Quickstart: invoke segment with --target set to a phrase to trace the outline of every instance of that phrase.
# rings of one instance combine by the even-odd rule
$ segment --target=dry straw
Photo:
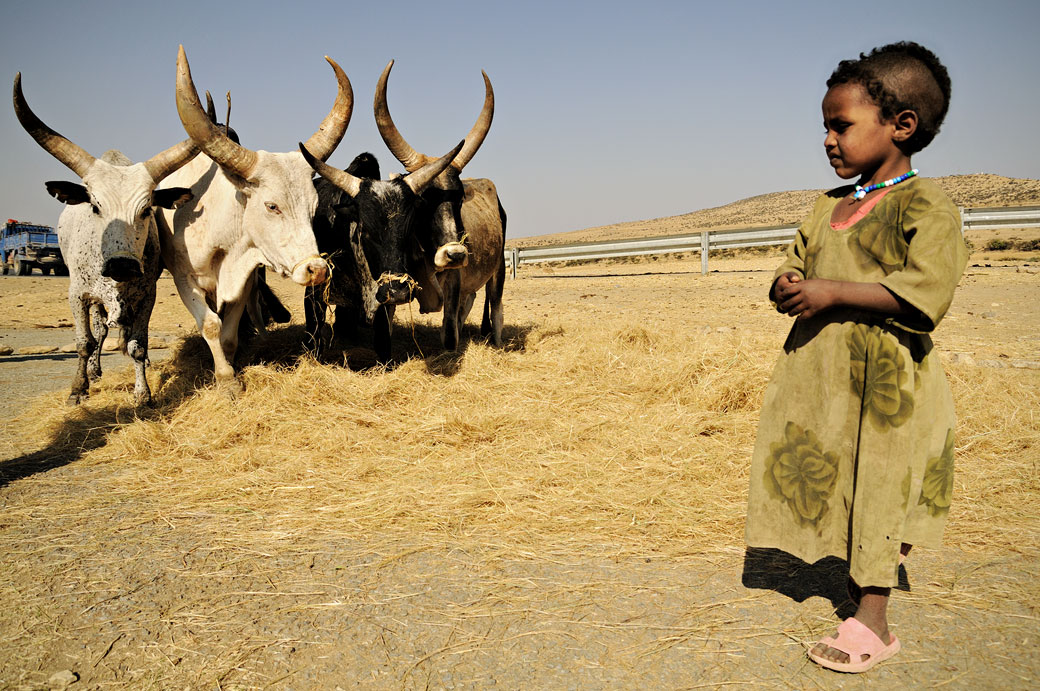
[[[299,350],[300,326],[279,329],[245,349],[244,391],[235,398],[214,386],[207,348],[199,337],[188,338],[150,373],[159,408],[142,412],[131,407],[132,369],[108,373],[88,404],[71,411],[61,406],[62,392],[47,396],[4,431],[38,452],[4,466],[6,507],[0,526],[0,549],[7,557],[0,592],[11,605],[0,617],[8,649],[0,664],[42,682],[56,664],[73,664],[85,681],[130,687],[253,688],[322,685],[305,671],[341,658],[350,670],[391,670],[386,688],[435,686],[428,675],[454,663],[476,675],[496,661],[530,659],[561,647],[601,652],[616,676],[638,682],[644,668],[682,656],[683,664],[719,671],[711,684],[820,685],[811,668],[776,666],[801,657],[800,645],[834,629],[824,607],[791,617],[772,593],[738,587],[748,466],[761,397],[782,336],[616,326],[592,321],[508,327],[505,350],[471,342],[462,353],[417,357],[415,352],[439,353],[435,326],[395,333],[396,367],[375,368],[371,351],[357,347],[334,355],[343,365],[317,363]],[[1036,450],[1040,435],[1040,373],[953,365],[948,369],[959,417],[956,488],[946,542],[990,562],[1038,549]],[[965,615],[998,617],[1008,640],[1023,640],[1031,621],[1020,603],[1037,602],[1040,588],[1017,567],[988,577],[949,569],[908,596],[951,625]],[[337,632],[370,619],[375,638],[346,646]],[[293,649],[306,657],[285,663]]]
[[[166,515],[246,511],[274,530],[311,539],[330,534],[359,539],[374,533],[405,534],[436,542],[508,545],[519,550],[550,546],[554,550],[696,553],[740,546],[750,451],[761,397],[773,360],[773,339],[744,334],[668,334],[644,329],[548,326],[515,329],[512,345],[503,352],[475,342],[460,356],[444,354],[361,371],[318,363],[296,351],[294,329],[277,331],[257,349],[277,363],[248,367],[241,373],[247,389],[235,399],[207,383],[205,351],[197,337],[184,341],[176,357],[154,369],[160,410],[138,416],[125,399],[131,377],[96,393],[87,407],[69,414],[45,402],[30,417],[39,438],[53,440],[45,454],[81,456],[79,464],[116,464],[119,502]],[[1035,458],[1040,426],[1037,373],[953,366],[949,372],[959,416],[955,500],[946,542],[971,550],[1037,549],[1040,524],[1031,508],[1038,491]],[[411,334],[396,334],[395,348],[420,348]],[[347,365],[357,364],[356,350],[346,352]]]

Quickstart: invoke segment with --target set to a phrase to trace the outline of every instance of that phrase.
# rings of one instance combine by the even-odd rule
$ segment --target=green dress
[[[795,321],[765,393],[751,471],[746,537],[749,546],[778,548],[811,563],[829,555],[849,560],[850,574],[860,586],[891,587],[897,585],[899,544],[938,545],[950,504],[953,476],[954,410],[949,387],[929,335],[947,311],[968,257],[957,209],[933,181],[915,178],[891,188],[864,217],[841,231],[830,226],[833,209],[851,190],[845,186],[820,196],[773,279],[790,270],[804,277],[880,283],[915,309],[913,314],[895,316],[838,307],[810,319]]]

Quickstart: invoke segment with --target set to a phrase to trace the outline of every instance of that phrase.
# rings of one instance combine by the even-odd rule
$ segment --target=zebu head
[[[194,142],[217,164],[236,189],[242,206],[241,229],[264,256],[265,264],[302,285],[318,285],[326,280],[328,269],[326,261],[319,256],[311,224],[318,200],[312,181],[312,170],[299,152],[275,153],[250,150],[232,141],[220,127],[213,124],[203,110],[194,85],[184,50],[182,45],[179,50],[177,73],[177,107],[183,125]],[[322,161],[328,158],[342,139],[352,114],[353,94],[350,82],[338,64],[326,56],[337,77],[338,94],[334,105],[317,131],[307,142],[310,151]]]
[[[423,195],[428,214],[423,221],[423,231],[420,235],[429,252],[434,253],[434,264],[437,270],[460,268],[468,263],[468,251],[464,243],[464,231],[461,219],[461,209],[464,193],[461,177],[462,170],[475,154],[488,134],[494,114],[494,94],[489,78],[482,70],[485,86],[485,101],[478,119],[465,138],[463,148],[447,168],[438,175]],[[375,119],[381,136],[389,149],[410,174],[418,170],[434,159],[413,149],[401,135],[390,116],[386,99],[387,80],[394,63],[392,59],[384,69],[378,82],[374,100]]]
[[[370,315],[378,305],[394,305],[407,303],[412,299],[415,282],[407,273],[409,254],[416,240],[416,226],[419,216],[420,197],[437,176],[445,170],[463,147],[464,142],[460,142],[452,151],[407,175],[389,180],[371,180],[332,167],[311,155],[307,146],[301,143],[300,151],[314,171],[346,193],[350,199],[342,201],[336,212],[349,214],[351,222],[351,245],[359,265],[367,266],[370,285],[375,287],[372,295],[363,295],[365,312]]]
[[[100,247],[101,266],[96,269],[103,276],[119,282],[143,277],[142,258],[149,235],[154,227],[153,207],[175,208],[192,198],[190,191],[184,188],[155,189],[156,185],[168,175],[192,159],[199,149],[188,139],[141,163],[133,164],[119,152],[109,151],[100,160],[44,124],[31,110],[22,92],[20,72],[15,77],[13,96],[15,112],[21,124],[40,146],[78,175],[83,183],[52,181],[45,183],[49,193],[66,204],[90,204],[98,232],[97,241]]]

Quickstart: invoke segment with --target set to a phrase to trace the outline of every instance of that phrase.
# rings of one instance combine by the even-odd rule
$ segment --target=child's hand
[[[801,281],[801,276],[796,272],[786,272],[776,279],[774,284],[771,298],[776,303],[778,311],[782,313],[786,310],[781,309],[781,303],[790,298],[793,293],[792,290],[793,285]]]
[[[787,275],[786,273],[777,283],[776,293],[778,305],[778,311],[800,319],[810,318],[827,310],[834,306],[837,301],[837,293],[836,289],[839,282],[822,279],[801,280],[797,275],[781,289],[781,282]]]

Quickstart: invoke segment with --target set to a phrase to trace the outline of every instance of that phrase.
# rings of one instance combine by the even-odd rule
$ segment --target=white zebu
[[[253,290],[254,270],[263,265],[307,287],[325,282],[329,265],[319,256],[311,224],[318,200],[312,179],[313,172],[299,151],[280,153],[250,150],[230,140],[221,128],[211,122],[201,107],[182,45],[178,54],[176,92],[178,113],[187,132],[204,153],[167,180],[168,185],[189,187],[195,198],[174,212],[164,212],[158,223],[163,260],[174,278],[182,300],[193,316],[213,355],[216,381],[239,389],[233,367],[239,321]],[[339,88],[336,102],[317,132],[307,142],[307,149],[322,161],[329,157],[344,135],[352,112],[353,94],[349,79],[332,59],[325,57],[335,72]]]
[[[55,181],[45,183],[49,193],[68,205],[60,216],[57,228],[62,253],[69,270],[69,301],[75,323],[78,367],[68,402],[74,405],[89,396],[89,382],[101,378],[100,347],[112,325],[120,327],[125,351],[135,362],[135,399],[138,404],[151,404],[151,395],[146,376],[148,324],[155,299],[156,282],[162,269],[153,207],[174,208],[190,199],[190,190],[179,188],[155,189],[157,184],[196,155],[198,148],[188,139],[142,163],[133,164],[121,153],[110,149],[99,160],[43,123],[30,109],[22,93],[20,72],[14,80],[14,108],[21,125],[45,149],[79,176],[84,184]]]
[[[494,114],[494,94],[489,78],[482,72],[485,84],[485,102],[476,122],[466,137],[464,146],[452,162],[422,194],[430,212],[420,239],[424,246],[426,262],[411,269],[420,286],[419,298],[420,312],[434,312],[443,308],[442,341],[446,349],[454,350],[457,346],[462,327],[473,305],[478,289],[485,287],[485,302],[481,328],[482,335],[491,337],[496,346],[502,346],[502,298],[505,274],[504,250],[506,217],[493,182],[486,179],[461,179],[461,172],[477,151],[488,134]],[[384,69],[377,84],[374,106],[376,123],[384,142],[409,173],[422,168],[434,159],[412,148],[397,129],[390,115],[386,99],[387,80],[394,63],[392,59]]]

